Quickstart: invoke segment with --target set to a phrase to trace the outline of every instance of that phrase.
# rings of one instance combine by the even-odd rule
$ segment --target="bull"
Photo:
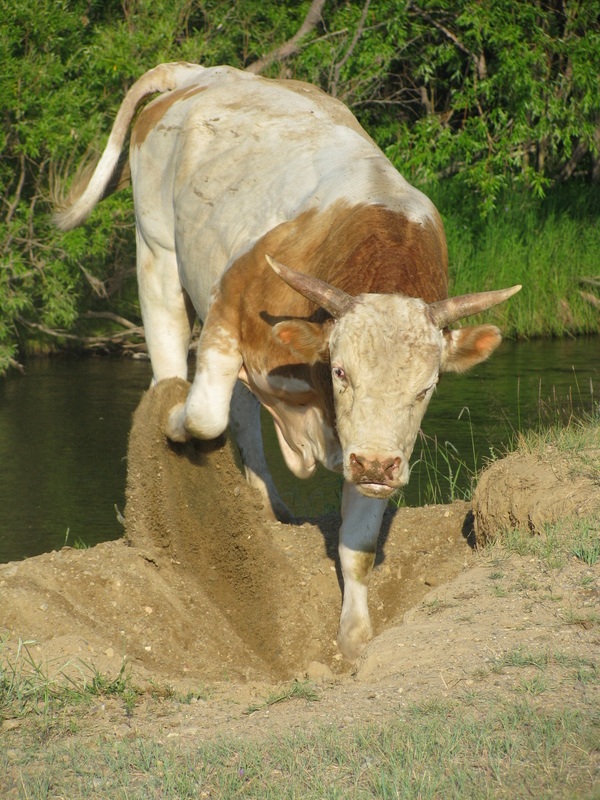
[[[130,133],[129,164],[135,211],[139,297],[154,381],[188,376],[188,348],[196,314],[202,321],[195,375],[187,400],[171,409],[165,432],[173,442],[215,438],[230,425],[239,446],[249,483],[260,490],[270,513],[283,520],[291,518],[277,491],[265,461],[260,426],[260,403],[271,413],[286,464],[300,479],[310,477],[318,463],[343,474],[339,555],[343,580],[343,596],[337,644],[350,661],[358,657],[372,633],[366,596],[386,500],[409,480],[409,461],[421,422],[442,371],[462,372],[488,358],[501,341],[500,331],[490,324],[450,329],[454,322],[508,300],[520,287],[448,298],[447,249],[441,218],[431,201],[402,177],[344,105],[311,85],[292,80],[270,80],[225,66],[209,68],[187,63],[161,64],[141,77],[127,93],[116,116],[108,142],[93,173],[56,214],[56,222],[64,231],[81,224],[115,184],[125,139]],[[142,101],[158,93],[131,124]]]

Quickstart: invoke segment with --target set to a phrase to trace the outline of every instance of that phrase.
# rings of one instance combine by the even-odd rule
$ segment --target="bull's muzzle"
[[[408,476],[405,461],[401,455],[384,456],[376,455],[372,456],[360,453],[352,452],[349,457],[349,478],[363,494],[375,497],[388,497],[396,490],[407,483]]]

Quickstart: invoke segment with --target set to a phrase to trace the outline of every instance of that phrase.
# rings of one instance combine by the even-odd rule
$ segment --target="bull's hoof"
[[[368,642],[372,637],[372,629],[369,620],[360,620],[352,622],[346,623],[343,620],[338,631],[337,640],[338,647],[342,654],[348,661],[353,662],[362,654]]]
[[[184,423],[185,419],[185,403],[179,403],[171,409],[165,428],[165,434],[172,442],[184,443],[189,441],[192,437],[186,428]]]

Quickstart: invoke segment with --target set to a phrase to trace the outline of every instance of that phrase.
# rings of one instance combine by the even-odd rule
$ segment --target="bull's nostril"
[[[358,457],[355,453],[351,453],[349,458],[350,462],[353,466],[359,467],[364,469],[364,460]]]
[[[402,458],[398,457],[388,459],[382,466],[385,473],[388,478],[393,478],[395,473],[400,467],[402,463]]]

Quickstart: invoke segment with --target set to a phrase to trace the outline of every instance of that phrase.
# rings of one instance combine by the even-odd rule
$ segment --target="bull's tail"
[[[115,180],[125,140],[132,120],[137,108],[144,98],[158,92],[162,93],[172,91],[187,83],[194,75],[204,69],[198,65],[181,62],[173,62],[159,65],[144,74],[128,91],[117,113],[107,144],[93,172],[88,179],[89,167],[84,171],[80,170],[68,196],[61,195],[60,189],[55,188],[55,204],[57,209],[54,215],[54,223],[63,230],[70,230],[86,220],[100,200],[125,183]]]

